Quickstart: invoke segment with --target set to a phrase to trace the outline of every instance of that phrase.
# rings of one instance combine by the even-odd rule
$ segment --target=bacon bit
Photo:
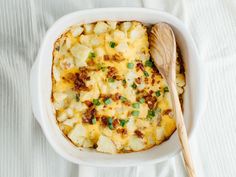
[[[110,57],[108,56],[110,55],[104,55],[104,60],[107,61],[108,61]]]
[[[94,60],[90,59],[92,60],[88,60],[87,62],[88,66],[94,66],[95,64]]]
[[[155,79],[152,79],[151,84],[154,85],[155,81]]]
[[[148,84],[148,79],[147,76],[144,80],[145,84]]]
[[[109,66],[108,69],[107,77],[109,78],[113,78],[115,75],[116,77],[116,75],[118,72],[116,68],[114,67]]]
[[[155,91],[151,90],[150,89],[149,94],[153,94],[154,92]]]
[[[155,75],[154,72],[151,76],[152,79],[151,84],[154,85],[155,81]]]
[[[104,126],[108,126],[106,125],[108,124],[107,117],[103,116],[102,115],[101,120]]]
[[[142,71],[146,70],[145,69],[142,63],[137,63],[136,67],[136,71],[139,71],[139,69]]]
[[[116,54],[112,56],[112,60],[119,62],[124,60],[124,57],[120,54]]]
[[[123,104],[125,104],[127,106],[131,106],[131,105],[130,101],[126,100],[128,101],[124,101]]]
[[[123,76],[118,75],[117,75],[112,78],[119,81],[124,79],[121,77]]]
[[[127,134],[127,129],[123,128],[119,128],[116,130],[118,134]]]
[[[162,112],[164,113],[162,114],[166,115],[167,113],[167,115],[173,111],[170,109],[168,109]]]
[[[90,80],[90,77],[88,75],[88,69],[85,67],[81,67],[79,71],[80,72],[76,74],[79,74],[79,77],[83,80]]]
[[[85,83],[84,81],[79,78],[77,78],[74,82],[74,89],[77,90],[88,90],[88,88]]]
[[[112,97],[111,97],[113,101],[117,101],[120,100],[121,95],[118,93],[114,94],[116,95],[112,95]]]
[[[93,104],[91,101],[87,100],[83,102],[89,107],[91,107]]]
[[[74,74],[76,76],[69,76],[70,78],[74,83],[74,89],[77,90],[84,90],[86,91],[90,89],[86,86],[85,82],[86,80],[90,80],[90,77],[88,75],[88,69],[84,67],[83,67],[81,68],[80,68],[79,72]]]
[[[141,84],[141,80],[142,81],[140,77],[139,77],[135,79],[135,81],[137,84]]]
[[[136,134],[138,138],[143,138],[144,137],[142,132],[138,130],[135,130],[135,134]]]
[[[83,124],[84,123],[88,123],[92,124],[92,118],[95,117],[96,111],[95,107],[89,107],[85,113],[83,118],[82,119]]]
[[[157,100],[157,98],[153,96],[150,94],[144,97],[146,102],[147,103],[149,108],[152,109],[153,109]]]
[[[158,69],[156,67],[152,67],[152,73],[155,74],[160,74]]]
[[[117,126],[118,124],[119,126],[119,120],[118,119],[114,119],[112,123],[113,127],[116,128]]]
[[[112,61],[119,62],[124,60],[124,56],[123,58],[122,54],[118,53],[119,54],[115,54],[111,56],[107,55],[104,55],[104,60],[107,61]]]

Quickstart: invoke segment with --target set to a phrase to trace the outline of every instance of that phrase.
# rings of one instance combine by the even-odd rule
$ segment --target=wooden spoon
[[[173,108],[175,113],[177,130],[181,146],[186,169],[189,177],[196,177],[196,176],[193,164],[190,153],[187,134],[185,126],[182,112],[180,104],[176,87],[176,43],[174,34],[171,28],[168,24],[162,23],[158,23],[152,27],[149,37],[150,45],[150,52],[154,62],[159,71],[164,78],[167,82],[170,91]]]

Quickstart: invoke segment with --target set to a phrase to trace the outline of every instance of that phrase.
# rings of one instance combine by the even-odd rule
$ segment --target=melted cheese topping
[[[55,43],[53,54],[52,78],[53,82],[52,87],[52,98],[59,127],[63,133],[74,145],[89,148],[96,148],[97,151],[108,153],[122,153],[147,149],[168,139],[176,129],[175,120],[173,116],[169,93],[167,85],[150,59],[147,28],[138,22],[99,22],[91,24],[77,25],[73,26],[60,37]],[[185,83],[185,79],[183,65],[178,56],[176,69],[177,75],[177,84],[179,95],[183,94]]]

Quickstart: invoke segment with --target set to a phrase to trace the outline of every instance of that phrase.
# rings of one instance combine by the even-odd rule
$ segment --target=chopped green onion
[[[120,120],[120,124],[123,128],[125,125],[129,120],[126,120],[122,119]]]
[[[155,115],[155,111],[153,110],[148,110],[148,116],[154,117]]]
[[[75,97],[77,102],[81,101],[80,100],[80,95],[78,94],[77,93]]]
[[[135,110],[131,112],[132,115],[137,117],[137,115],[138,117],[140,112],[137,110]]]
[[[161,95],[160,90],[159,90],[155,92],[156,96],[159,97]]]
[[[108,78],[108,82],[112,83],[116,81],[112,78]]]
[[[132,107],[138,109],[136,108],[140,108],[140,107],[139,103],[134,103],[133,102]]]
[[[143,98],[142,98],[138,101],[141,103],[145,103],[145,99]]]
[[[112,41],[111,40],[109,44],[111,48],[115,48],[116,44],[116,43]]]
[[[108,98],[103,102],[107,105],[111,103],[111,99],[109,98]]]
[[[101,103],[100,104],[99,99],[93,99],[93,104],[97,106],[99,106]]]
[[[95,58],[95,56],[96,56],[94,52],[90,52],[89,54],[89,58]]]
[[[108,120],[108,124],[112,124],[113,122],[113,121],[112,117],[109,117]]]
[[[122,79],[122,84],[125,85],[127,84],[125,83],[127,83],[125,79],[123,81]]]
[[[145,62],[145,66],[152,67],[153,67],[154,64],[153,63],[151,59],[150,59]]]
[[[147,71],[144,71],[144,76],[146,77],[150,76],[149,75]]]
[[[152,119],[155,115],[155,111],[153,110],[149,110],[147,116],[148,119]]]
[[[94,116],[92,119],[92,124],[96,124],[96,118]]]
[[[133,69],[134,68],[134,64],[132,63],[128,63],[127,66],[129,69]]]
[[[114,129],[113,124],[113,120],[110,116],[108,119],[108,125],[109,129],[113,130]]]
[[[138,86],[134,83],[130,86],[134,89],[138,88],[136,87]]]
[[[166,92],[170,92],[169,91],[168,87],[164,87],[164,93]]]
[[[114,128],[112,124],[110,124],[108,125],[109,129],[113,130]]]
[[[103,73],[106,69],[106,67],[101,64],[98,64],[97,67],[98,69],[103,71]]]
[[[126,100],[128,99],[122,96],[120,98],[122,102],[128,101]]]

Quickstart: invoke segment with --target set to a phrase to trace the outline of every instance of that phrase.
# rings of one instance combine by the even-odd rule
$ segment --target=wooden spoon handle
[[[176,120],[176,124],[180,142],[182,149],[183,156],[185,164],[185,167],[189,176],[190,177],[196,177],[196,176],[189,148],[187,132],[186,133],[186,128],[184,122],[183,116],[181,108],[176,87],[175,82],[171,81],[168,81],[168,83],[170,90],[172,102],[175,113]]]

